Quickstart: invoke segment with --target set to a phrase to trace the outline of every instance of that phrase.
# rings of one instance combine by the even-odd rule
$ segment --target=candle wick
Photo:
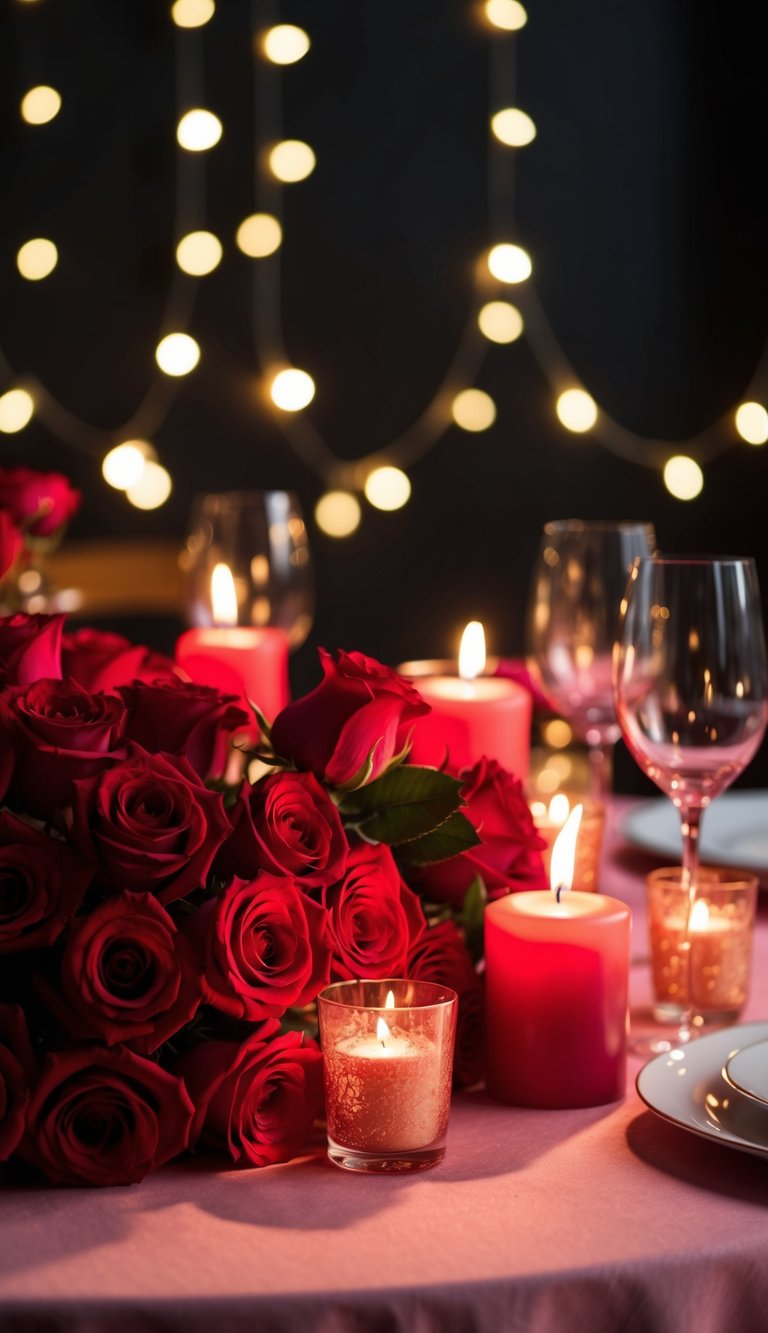
[[[565,890],[566,886],[564,884],[560,884],[556,891],[556,901],[559,905],[561,900],[561,895]]]

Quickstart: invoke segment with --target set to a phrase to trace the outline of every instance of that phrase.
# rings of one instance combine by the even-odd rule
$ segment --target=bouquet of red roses
[[[173,662],[119,637],[90,630],[67,634],[62,616],[16,614],[0,620],[0,1159],[62,1184],[128,1184],[195,1144],[253,1167],[283,1161],[298,1153],[322,1107],[321,1054],[311,1032],[313,1001],[330,979],[408,975],[453,986],[461,996],[456,1078],[477,1080],[482,994],[476,947],[484,897],[542,882],[540,843],[518,782],[489,760],[460,776],[407,764],[408,732],[426,706],[414,688],[386,667],[358,653],[321,654],[324,679],[312,693],[287,707],[270,726],[260,717],[262,740],[249,778],[228,784],[232,736],[252,722],[231,697],[181,678]]]

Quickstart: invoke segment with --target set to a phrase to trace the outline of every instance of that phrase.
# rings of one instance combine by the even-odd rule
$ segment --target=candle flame
[[[385,1009],[395,1009],[395,999],[393,991],[390,989],[387,993],[385,1001]]]
[[[389,1027],[384,1019],[380,1017],[377,1019],[376,1032],[377,1039],[384,1047],[391,1034]]]
[[[557,793],[551,798],[548,809],[548,817],[550,822],[556,826],[560,827],[565,824],[570,812],[570,804],[567,796],[563,793]]]
[[[458,659],[459,674],[462,679],[469,681],[473,680],[483,672],[486,662],[486,650],[484,630],[482,624],[476,620],[467,624],[463,632]]]
[[[228,626],[236,626],[238,622],[238,610],[235,586],[231,569],[224,563],[217,563],[213,570],[211,578],[211,601],[214,624]]]
[[[550,868],[550,877],[551,889],[559,895],[560,891],[571,889],[573,881],[576,843],[584,806],[580,804],[574,807],[553,844]]]
[[[694,902],[690,912],[689,929],[691,931],[701,930],[707,927],[710,915],[709,911],[709,907],[706,901],[699,899]]]

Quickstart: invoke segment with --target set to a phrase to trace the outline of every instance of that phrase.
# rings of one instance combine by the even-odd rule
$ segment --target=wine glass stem
[[[685,910],[685,933],[683,943],[685,978],[685,1007],[680,1022],[677,1039],[684,1042],[690,1040],[692,1033],[693,1005],[693,984],[692,953],[690,933],[691,916],[695,899],[699,864],[699,835],[702,812],[699,806],[681,810],[682,848],[682,880],[689,893]]]
[[[588,751],[590,767],[590,798],[604,805],[609,799],[612,791],[613,761],[613,753],[614,747],[609,743],[605,742],[598,745],[590,746]]]

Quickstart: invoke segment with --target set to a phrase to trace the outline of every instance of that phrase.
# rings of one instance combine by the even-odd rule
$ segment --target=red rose
[[[134,681],[176,680],[180,678],[179,672],[170,659],[142,645],[135,645],[121,635],[86,628],[75,632],[64,634],[62,642],[62,656],[63,674],[72,678],[85,688],[93,692],[113,690],[120,685],[127,685]]]
[[[0,508],[0,578],[2,578],[15,563],[22,549],[22,537],[8,510]]]
[[[379,776],[402,747],[407,736],[408,723],[431,710],[414,688],[389,668],[360,653],[339,651],[336,663],[327,651],[319,649],[325,679],[310,694],[286,707],[274,721],[271,740],[278,754],[293,761],[299,769],[309,770],[332,786],[342,785],[352,780],[362,769],[371,753],[373,766],[368,781]]]
[[[51,535],[71,518],[79,507],[82,498],[80,493],[72,487],[67,478],[55,472],[44,474],[25,467],[0,470],[0,505],[10,510],[16,523],[35,537],[47,537]]]
[[[216,864],[225,878],[232,874],[251,879],[261,870],[292,876],[305,889],[336,881],[344,873],[348,850],[347,840],[337,808],[312,773],[279,772],[262,778],[253,787],[243,781],[237,803],[230,814],[233,824],[233,834],[222,849]]]
[[[115,696],[89,693],[73,681],[57,679],[43,679],[26,688],[10,694],[8,700],[11,715],[16,721],[18,758],[13,778],[13,789],[27,812],[45,820],[54,810],[71,804],[73,780],[95,776],[125,753],[119,750],[126,717],[125,705]]]
[[[99,868],[102,877],[115,887],[139,892],[151,891],[166,904],[204,885],[214,856],[230,829],[220,793],[207,790],[183,756],[150,755],[134,744],[128,746],[127,757],[96,777],[74,782],[72,841],[79,851]]]
[[[0,1004],[0,1162],[8,1160],[20,1141],[25,1129],[29,1090],[36,1077],[35,1062],[23,1012],[19,1006]]]
[[[407,975],[412,978],[446,986],[456,991],[458,996],[458,1009],[453,1079],[455,1086],[471,1086],[481,1081],[484,1073],[484,1048],[483,1027],[484,987],[476,972],[461,931],[453,921],[443,921],[426,930],[409,958]]]
[[[460,775],[463,779],[462,795],[466,803],[462,811],[474,826],[482,840],[480,844],[449,860],[425,867],[417,873],[419,886],[425,896],[437,902],[448,902],[459,908],[474,877],[481,876],[491,900],[512,891],[549,888],[540,851],[547,845],[537,832],[520,782],[492,759],[482,758],[472,769],[464,770]]]
[[[66,843],[33,827],[6,811],[0,811],[0,955],[50,945],[61,933],[66,923],[76,912],[93,872]]]
[[[194,1109],[182,1080],[123,1047],[104,1048],[90,1046],[73,1048],[49,1055],[31,1098],[27,1118],[27,1130],[18,1154],[41,1169],[52,1184],[114,1186],[134,1183],[187,1148]]]
[[[174,678],[151,683],[140,682],[120,688],[119,692],[130,712],[128,727],[130,738],[148,751],[184,754],[197,774],[204,780],[222,777],[226,767],[232,733],[249,722],[248,715],[239,707],[234,696],[223,695],[210,687]]]
[[[239,1165],[259,1167],[287,1161],[300,1151],[323,1104],[322,1057],[316,1043],[296,1031],[279,1035],[278,1024],[267,1023],[241,1044],[234,1041],[207,1041],[184,1056],[178,1064],[196,1107],[193,1134],[199,1133],[201,1147],[228,1154]]]
[[[372,978],[406,975],[407,960],[425,925],[420,900],[403,882],[391,851],[387,846],[362,844],[350,852],[345,876],[338,883],[323,890],[322,901],[330,912],[334,951],[333,974],[337,979]]]
[[[75,920],[69,932],[61,963],[62,996],[70,1010],[64,1022],[74,1037],[99,1037],[111,1046],[121,1041],[142,1054],[150,1054],[192,1018],[201,1000],[200,969],[188,941],[177,930],[172,918],[151,894],[121,893]]]
[[[61,678],[61,643],[64,615],[31,615],[17,613],[0,619],[0,678],[4,684],[26,686],[42,678]]]
[[[251,1020],[280,1016],[290,1007],[308,1004],[328,982],[331,952],[326,911],[300,891],[290,878],[261,874],[251,883],[236,879],[214,899],[202,904],[184,926],[204,960],[203,997],[212,1005],[229,1014]]]

